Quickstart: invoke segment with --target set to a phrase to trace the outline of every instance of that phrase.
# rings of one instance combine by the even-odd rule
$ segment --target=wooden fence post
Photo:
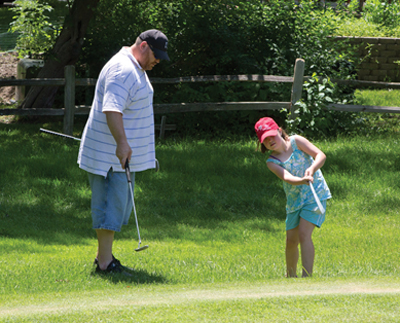
[[[64,100],[64,117],[63,132],[68,135],[72,135],[73,131],[75,103],[75,66],[69,65],[64,68],[65,77]]]
[[[303,84],[305,61],[302,59],[297,58],[295,64],[293,82],[291,97],[291,101],[290,114],[291,119],[295,119],[295,106],[294,108],[295,103],[301,99]]]
[[[160,129],[160,133],[159,137],[162,141],[164,138],[165,132],[166,120],[166,116],[162,116],[161,120]]]

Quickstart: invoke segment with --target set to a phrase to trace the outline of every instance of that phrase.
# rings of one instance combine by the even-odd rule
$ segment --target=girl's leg
[[[299,243],[299,226],[296,227],[296,228],[289,230],[286,231],[286,259],[287,273],[287,277],[297,277],[297,266],[299,255],[298,245]]]
[[[313,243],[311,238],[315,225],[306,220],[301,217],[300,222],[298,227],[299,231],[298,232],[301,249],[302,266],[303,268],[302,277],[307,277],[312,276],[314,259],[315,252]]]

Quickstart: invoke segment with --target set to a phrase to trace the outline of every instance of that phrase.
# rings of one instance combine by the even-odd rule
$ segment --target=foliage
[[[152,76],[170,77],[196,75],[237,74],[258,74],[291,75],[295,59],[300,57],[312,63],[306,66],[306,73],[325,72],[337,59],[337,47],[329,38],[336,27],[332,27],[326,11],[316,10],[312,1],[304,1],[301,7],[296,6],[294,1],[271,1],[267,3],[254,0],[245,2],[241,0],[231,0],[228,5],[223,1],[200,0],[192,1],[175,0],[168,2],[159,0],[151,1],[112,0],[99,2],[98,13],[87,36],[84,61],[91,67],[91,76],[96,77],[105,61],[122,46],[132,44],[141,31],[150,28],[159,28],[169,37],[171,62],[162,64],[151,72]],[[107,11],[107,15],[100,14]],[[131,16],[135,16],[133,23]],[[344,56],[349,54],[343,51]]]
[[[11,9],[15,13],[14,20],[10,25],[10,29],[12,32],[19,33],[17,40],[17,46],[20,57],[29,56],[35,56],[47,51],[52,47],[60,31],[60,30],[48,21],[49,17],[44,13],[53,11],[53,9],[50,5],[42,4],[37,0],[18,0],[14,2],[16,6]]]
[[[389,29],[398,27],[400,24],[400,4],[398,1],[378,0],[367,0],[364,10],[362,14],[363,19],[368,23],[373,23],[378,25],[381,27],[389,28]]]
[[[304,88],[306,93],[306,97],[295,104],[294,116],[289,114],[287,125],[289,132],[296,133],[312,138],[320,138],[335,137],[340,134],[347,133],[356,133],[365,122],[364,118],[360,118],[360,114],[352,112],[342,112],[329,109],[328,105],[333,103],[344,104],[351,104],[353,93],[345,95],[342,90],[328,79],[319,77],[314,73],[311,79],[304,84]]]
[[[332,13],[332,22],[337,27],[335,35],[342,36],[373,37],[400,37],[400,5],[398,1],[367,0],[364,4],[363,12],[358,13],[359,1],[351,1],[348,7],[345,8],[341,7],[334,13]]]
[[[97,15],[88,34],[81,63],[83,69],[78,71],[83,76],[97,77],[101,68],[108,59],[124,45],[131,45],[142,30],[153,28],[161,29],[169,38],[169,55],[172,62],[163,62],[149,73],[149,77],[172,77],[198,75],[262,74],[292,76],[296,58],[303,58],[306,62],[305,75],[315,74],[344,79],[348,75],[341,69],[334,68],[342,61],[357,65],[351,47],[342,47],[330,38],[336,27],[330,23],[331,10],[316,8],[314,1],[301,1],[302,6],[297,6],[294,1],[280,1],[276,0],[267,2],[234,0],[228,2],[221,0],[197,0],[193,1],[175,0],[166,2],[161,0],[151,1],[112,0],[100,2]],[[214,83],[210,82],[201,84],[155,85],[155,103],[198,102],[255,101],[290,101],[290,87],[278,83],[266,84],[234,82]],[[190,135],[214,135],[224,131],[242,132],[252,134],[252,123],[267,112],[258,111],[247,112],[232,111],[226,112],[189,113],[168,115],[168,122],[178,124],[178,130]],[[268,112],[272,116],[281,117],[281,112]]]
[[[295,58],[302,57],[306,62],[306,75],[316,74],[324,78],[349,78],[349,69],[336,68],[344,64],[351,65],[354,73],[358,62],[353,50],[331,40],[330,35],[345,34],[344,29],[357,25],[349,34],[355,36],[370,31],[369,36],[390,36],[396,33],[399,23],[398,2],[367,1],[359,19],[353,13],[357,10],[358,2],[352,1],[346,9],[342,0],[335,11],[327,7],[316,6],[314,1],[301,1],[300,7],[293,1],[249,1],[233,0],[227,1],[196,0],[192,1],[176,0],[167,1],[157,0],[102,0],[97,9],[97,14],[91,25],[78,69],[79,75],[83,77],[97,77],[100,70],[107,60],[123,46],[132,44],[139,33],[145,29],[156,28],[163,30],[169,37],[171,62],[163,62],[149,73],[149,77],[166,77],[215,74],[259,74],[292,75]],[[155,85],[155,103],[243,101],[290,101],[290,88],[281,84],[242,83],[238,82],[210,83],[201,84]],[[189,113],[168,115],[168,122],[177,124],[180,132],[191,135],[212,136],[225,133],[252,133],[252,123],[267,112],[259,111],[232,111],[225,112]],[[334,96],[330,95],[335,103],[342,102],[341,89],[337,88]],[[287,118],[281,112],[276,111],[267,113],[276,118]],[[79,100],[90,102],[85,94],[78,91]],[[355,124],[365,120],[350,114]],[[336,118],[349,118],[345,113],[337,113]],[[323,109],[311,114],[324,115],[327,111]],[[311,116],[302,116],[303,123]],[[331,133],[327,128],[317,131]],[[310,125],[309,129],[315,129],[315,125]],[[312,107],[315,102],[307,105]]]

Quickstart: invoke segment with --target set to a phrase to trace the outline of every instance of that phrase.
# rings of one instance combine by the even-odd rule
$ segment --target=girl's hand
[[[307,175],[303,177],[302,180],[304,185],[308,185],[310,181],[312,184],[313,182],[313,178],[314,180],[313,176],[312,176]]]
[[[307,176],[311,176],[311,177],[313,176],[315,171],[313,166],[309,166],[311,167],[307,168],[304,175]]]

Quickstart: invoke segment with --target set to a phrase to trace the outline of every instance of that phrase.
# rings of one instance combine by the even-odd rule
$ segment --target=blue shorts
[[[123,225],[127,225],[133,206],[127,179],[125,172],[113,172],[111,168],[106,177],[89,173],[89,181],[92,191],[91,208],[91,212],[93,224],[93,229],[103,229],[120,232]],[[134,183],[135,177],[135,173],[131,172],[132,185]]]
[[[301,209],[294,212],[287,214],[286,221],[286,230],[290,230],[296,228],[300,222],[300,218],[302,218],[313,224],[319,229],[325,220],[325,215],[326,211],[323,215],[319,213],[318,204],[314,203],[304,205]],[[321,203],[326,210],[326,200],[322,200]]]

